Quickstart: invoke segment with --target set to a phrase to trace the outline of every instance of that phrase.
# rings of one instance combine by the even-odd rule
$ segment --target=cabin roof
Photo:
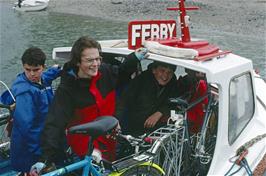
[[[243,57],[230,53],[220,57],[220,58],[214,57],[213,59],[205,61],[197,61],[189,59],[179,58],[175,58],[161,55],[157,54],[150,53],[148,59],[160,61],[165,62],[176,65],[181,66],[198,71],[205,73],[208,81],[213,83],[220,82],[225,79],[230,79],[235,76],[253,69],[252,65],[252,61]],[[106,41],[100,41],[102,48],[103,52],[107,52],[112,53],[126,55],[134,51],[134,50],[129,49],[124,45],[127,44],[126,40],[105,40]],[[60,58],[67,58],[71,50],[71,47],[62,47],[58,48],[54,48],[53,53],[53,59]],[[119,43],[120,45],[122,41],[122,46],[113,46],[114,43]]]
[[[251,60],[245,58],[231,53],[226,55],[219,58],[214,58],[210,60],[206,61],[196,61],[189,59],[175,58],[156,54],[150,53],[148,54],[150,55],[148,59],[160,61],[165,62],[176,65],[182,66],[205,73],[207,77],[210,82],[220,82],[219,79],[231,78],[242,73],[252,69],[252,64]],[[127,48],[110,48],[106,47],[108,48],[103,48],[103,51],[109,52],[113,52],[123,54],[128,54],[134,51]]]
[[[205,73],[207,77],[210,82],[220,82],[219,79],[231,78],[242,73],[252,69],[252,62],[249,60],[234,54],[228,54],[223,57],[219,58],[214,58],[210,60],[206,61],[198,61],[182,59],[164,57],[160,57],[156,56],[154,57],[158,57],[160,61],[166,61],[173,64],[179,65],[195,70]]]

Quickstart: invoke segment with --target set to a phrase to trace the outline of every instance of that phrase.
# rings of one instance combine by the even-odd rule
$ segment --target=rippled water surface
[[[71,46],[76,39],[83,35],[88,35],[99,40],[104,39],[111,39],[126,38],[127,25],[126,23],[105,21],[100,19],[81,16],[65,15],[53,13],[48,13],[47,11],[37,12],[18,13],[17,11],[13,11],[11,4],[4,3],[0,3],[1,11],[0,13],[1,17],[1,29],[0,60],[1,64],[0,71],[0,79],[5,81],[9,86],[18,72],[21,71],[21,63],[20,58],[26,48],[33,46],[37,46],[44,50],[48,57],[47,65],[54,63],[55,62],[50,59],[53,47]]]
[[[50,13],[46,11],[38,12],[34,12],[20,13],[12,9],[12,4],[6,3],[0,3],[1,36],[0,41],[0,61],[1,65],[0,70],[0,79],[5,82],[10,86],[17,73],[21,71],[21,65],[20,58],[25,49],[33,45],[42,48],[49,58],[47,64],[49,65],[55,62],[51,60],[52,47],[71,46],[76,39],[83,35],[89,35],[99,40],[108,39],[112,39],[127,38],[127,23],[123,22],[118,22],[108,21],[96,18],[86,17],[82,16],[66,15],[55,13]],[[264,39],[255,39],[248,36],[242,36],[237,34],[227,33],[222,33],[218,31],[198,30],[192,29],[192,37],[204,38],[217,45],[224,50],[231,50],[236,54],[252,59],[254,63],[254,68],[259,68],[261,75],[265,77],[266,73],[265,68],[266,68],[265,63],[266,56],[265,51],[265,43]]]

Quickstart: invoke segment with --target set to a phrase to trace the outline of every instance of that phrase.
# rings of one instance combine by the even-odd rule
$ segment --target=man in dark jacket
[[[176,95],[177,87],[176,82],[176,77],[174,73],[176,66],[169,64],[156,61],[149,65],[148,69],[131,81],[128,87],[123,94],[122,99],[118,106],[117,115],[122,122],[121,126],[124,132],[133,135],[137,136],[147,132],[151,131],[164,124],[169,116],[170,112],[170,108],[168,105],[168,98]]]
[[[60,84],[56,92],[53,103],[50,106],[43,132],[41,145],[42,151],[42,156],[41,161],[32,166],[32,174],[37,172],[38,174],[47,164],[54,162],[56,154],[63,150],[62,146],[65,130],[75,125],[83,124],[94,120],[100,116],[107,115],[111,116],[114,115],[115,107],[115,90],[121,80],[125,80],[125,77],[129,78],[132,73],[136,71],[139,60],[144,58],[146,53],[139,50],[135,53],[130,54],[126,60],[120,66],[113,66],[108,64],[102,63],[102,57],[100,56],[101,48],[100,44],[96,41],[86,36],[77,39],[72,48],[70,61],[64,65]],[[87,154],[89,137],[87,136],[75,134],[76,135],[67,134],[67,143],[78,156],[82,157]],[[102,152],[104,158],[110,160],[114,160],[115,150],[115,141],[106,137],[101,136],[94,141],[94,147],[98,149]]]

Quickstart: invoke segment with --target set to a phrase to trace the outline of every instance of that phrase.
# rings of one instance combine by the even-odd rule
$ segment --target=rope
[[[265,134],[259,135],[256,137],[252,139],[244,144],[239,148],[237,149],[236,156],[240,156],[243,152],[252,146],[259,141],[266,137],[266,132]]]
[[[241,160],[240,164],[241,162],[241,167],[244,167],[249,176],[252,176],[252,172],[250,168],[246,159],[244,157],[243,160]]]
[[[242,169],[242,165],[241,167],[238,167],[240,168],[236,170],[236,171],[229,175],[229,174],[236,164],[235,162],[234,162],[230,169],[229,169],[225,175],[226,176],[231,176],[235,174],[241,170]]]
[[[225,176],[231,176],[239,172],[243,166],[249,176],[252,176],[252,172],[247,161],[245,157],[248,153],[248,148],[249,148],[259,141],[266,137],[266,132],[265,134],[259,135],[256,137],[252,139],[244,144],[239,148],[237,149],[236,156],[232,157],[234,158],[238,156],[238,158],[234,161],[231,160],[233,159],[229,159],[230,162],[233,162],[233,164],[230,168],[226,173]],[[230,171],[231,172],[235,165],[239,165],[240,167],[236,171],[229,175]]]
[[[233,164],[230,168],[226,173],[225,176],[230,176],[227,174],[229,174],[235,165],[237,163],[233,163]]]

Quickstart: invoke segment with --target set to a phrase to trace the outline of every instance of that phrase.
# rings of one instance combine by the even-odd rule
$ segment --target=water
[[[1,24],[0,53],[0,79],[10,86],[17,73],[21,72],[22,68],[20,58],[25,49],[31,46],[37,46],[43,49],[48,57],[47,66],[56,63],[51,58],[52,49],[55,47],[67,46],[71,46],[76,39],[83,35],[88,35],[98,40],[109,39],[127,38],[127,22],[121,22],[107,21],[102,19],[80,16],[66,15],[55,13],[50,13],[46,11],[38,12],[34,12],[20,13],[12,9],[12,4],[5,2],[0,2],[0,20]],[[266,53],[265,38],[254,38],[244,35],[240,35],[236,33],[221,33],[221,31],[211,31],[207,29],[194,29],[190,31],[193,37],[209,39],[209,42],[220,46],[221,49],[226,50],[231,50],[236,54],[252,59],[254,63],[254,68],[259,68],[261,76],[266,77],[266,64],[265,66]]]
[[[233,53],[252,60],[253,62],[253,68],[259,71],[259,73],[265,80],[266,76],[266,33],[259,35],[264,37],[260,38],[259,36],[251,36],[243,35],[236,33],[228,33],[219,31],[197,30],[196,29],[195,36],[198,38],[204,38],[210,42],[218,46],[219,46],[220,49],[225,50],[229,50]]]
[[[52,48],[56,47],[67,46],[72,46],[73,42],[81,36],[84,35],[88,35],[98,40],[126,38],[127,36],[127,23],[123,22],[111,22],[103,20],[81,16],[65,15],[54,13],[48,13],[48,11],[20,13],[12,9],[12,4],[0,2],[0,10],[1,8],[0,17],[1,24],[0,53],[0,79],[10,86],[17,73],[22,71],[22,68],[20,59],[25,49],[31,46],[38,46],[44,51],[49,59],[47,61],[47,66],[56,62],[51,59]]]

